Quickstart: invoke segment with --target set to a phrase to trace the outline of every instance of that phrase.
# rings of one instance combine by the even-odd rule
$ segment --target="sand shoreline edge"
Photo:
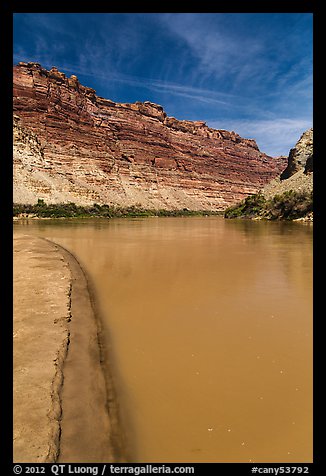
[[[107,462],[109,456],[111,462],[122,462],[126,461],[124,453],[123,437],[120,425],[118,406],[113,380],[107,360],[104,341],[102,334],[102,327],[100,313],[97,305],[95,288],[89,277],[75,255],[61,245],[47,240],[56,245],[65,257],[72,273],[73,274],[78,272],[77,280],[84,280],[84,291],[88,296],[92,312],[91,317],[96,326],[96,340],[93,344],[97,347],[94,350],[98,357],[93,363],[99,367],[99,378],[101,382],[101,391],[105,391],[105,400],[104,404],[108,415],[110,428],[109,429],[109,444],[108,442],[109,455],[103,454],[104,458],[102,462]],[[74,297],[74,286],[72,282],[71,295],[71,315],[78,314],[83,311],[83,306],[78,302],[78,297]],[[84,452],[81,458],[88,462],[90,459],[85,459]],[[105,390],[103,390],[102,384],[104,380]],[[73,340],[68,344],[73,346]],[[65,370],[63,367],[63,375],[65,376]],[[58,456],[60,462],[62,456]],[[97,460],[95,462],[101,462]]]
[[[95,292],[84,270],[74,255],[62,246],[48,239],[27,235],[14,236],[14,462],[122,462],[126,460],[123,454],[122,434],[119,425],[118,408],[112,379],[108,371],[103,340],[101,336],[101,323],[95,300]]]

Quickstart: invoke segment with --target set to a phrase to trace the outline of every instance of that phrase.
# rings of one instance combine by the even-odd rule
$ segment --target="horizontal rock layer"
[[[209,128],[203,121],[182,121],[167,116],[162,107],[149,101],[131,104],[117,103],[96,95],[94,89],[83,86],[73,74],[70,78],[53,67],[49,72],[37,63],[19,63],[14,69],[14,202],[19,203],[35,203],[39,197],[49,203],[55,203],[71,201],[81,205],[103,203],[123,206],[140,205],[146,208],[220,210],[257,191],[283,171],[287,163],[285,158],[272,158],[261,152],[254,140],[241,138],[237,133]]]

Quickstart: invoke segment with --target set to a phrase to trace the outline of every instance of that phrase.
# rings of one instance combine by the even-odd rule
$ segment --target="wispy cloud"
[[[267,120],[263,119],[259,120],[234,120],[222,122],[209,121],[209,125],[214,128],[222,128],[235,131],[243,137],[255,139],[261,151],[273,156],[287,156],[291,148],[293,147],[304,131],[312,127],[312,123],[309,119],[277,118]]]
[[[213,105],[221,105],[230,107],[239,96],[231,94],[220,93],[216,91],[207,89],[183,85],[172,82],[145,78],[124,74],[117,72],[111,72],[108,75],[102,67],[94,67],[90,69],[86,66],[83,66],[82,61],[78,64],[74,64],[63,61],[60,65],[55,65],[68,74],[74,74],[96,78],[98,80],[104,80],[108,83],[113,82],[122,83],[131,86],[141,88],[146,88],[153,91],[162,92],[177,96],[189,98],[193,101],[198,101]],[[40,62],[43,58],[42,66],[49,68],[53,66],[50,56],[42,54],[27,58],[27,55],[22,52],[14,55],[14,62],[25,61],[36,61]]]
[[[195,76],[207,79],[213,77],[216,79],[235,78],[244,74],[244,69],[248,68],[246,75],[254,76],[261,67],[258,58],[264,59],[260,56],[263,51],[263,45],[262,41],[249,35],[244,35],[232,24],[232,17],[225,15],[178,14],[166,14],[159,18],[175,37],[182,41],[197,62]],[[255,60],[256,64],[252,61]]]
[[[158,18],[176,39],[183,42],[185,53],[194,57],[197,63],[193,71],[192,81],[201,82],[211,80],[217,80],[222,90],[235,93],[239,91],[243,94],[253,96],[264,92],[268,89],[283,91],[288,87],[292,87],[303,75],[312,74],[312,63],[311,38],[303,37],[300,22],[302,15],[289,17],[285,14],[276,16],[269,14],[254,15],[216,14],[164,14]],[[286,27],[280,22],[280,18],[287,22]]]

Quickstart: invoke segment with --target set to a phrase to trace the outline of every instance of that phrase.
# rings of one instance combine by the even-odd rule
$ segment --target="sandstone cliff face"
[[[264,187],[262,191],[266,198],[270,198],[277,194],[279,194],[291,190],[298,192],[313,192],[313,129],[311,128],[303,133],[294,147],[290,151],[287,160],[287,166],[280,176],[274,179]]]
[[[143,103],[122,104],[97,96],[94,90],[81,85],[76,76],[67,77],[55,68],[48,71],[36,63],[19,63],[14,69],[14,199],[15,203],[35,203],[39,197],[50,203],[71,201],[81,205],[102,203],[126,206],[138,204],[146,208],[220,210],[256,192],[272,179],[280,174],[286,164],[283,158],[274,159],[260,152],[254,140],[241,138],[237,133],[209,128],[203,121],[180,121],[172,117],[168,117],[161,106],[147,101]]]
[[[286,168],[282,173],[280,178],[283,180],[287,179],[300,170],[303,169],[305,173],[312,172],[313,170],[313,130],[312,128],[304,132],[294,147],[290,151],[288,159],[288,164]]]

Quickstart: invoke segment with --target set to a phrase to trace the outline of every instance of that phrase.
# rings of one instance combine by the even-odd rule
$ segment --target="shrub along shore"
[[[121,207],[113,205],[99,204],[94,203],[92,206],[79,206],[72,202],[55,204],[47,204],[40,198],[36,204],[13,204],[13,216],[17,218],[88,218],[92,217],[97,218],[120,218],[149,217],[153,216],[162,217],[212,216],[223,216],[226,218],[243,218],[277,220],[286,220],[303,219],[312,216],[313,208],[313,192],[299,192],[291,190],[268,199],[260,192],[256,194],[249,196],[241,202],[228,208],[224,211],[190,210],[186,208],[177,210],[151,209],[144,209],[139,205],[134,205],[127,207]]]
[[[170,217],[194,216],[223,215],[223,211],[190,210],[185,208],[180,210],[148,209],[144,209],[139,205],[134,205],[127,207],[123,207],[108,205],[93,204],[92,206],[80,206],[73,203],[47,204],[40,198],[36,204],[13,204],[13,216],[21,218],[27,217],[28,218],[36,217],[41,218],[83,218],[92,217],[96,218],[137,217],[149,217],[153,216]]]
[[[226,209],[224,215],[225,218],[250,218],[274,220],[290,220],[306,218],[312,216],[313,208],[313,192],[299,192],[290,190],[277,195],[267,200],[262,193],[255,194],[247,197],[246,199],[239,203]]]

